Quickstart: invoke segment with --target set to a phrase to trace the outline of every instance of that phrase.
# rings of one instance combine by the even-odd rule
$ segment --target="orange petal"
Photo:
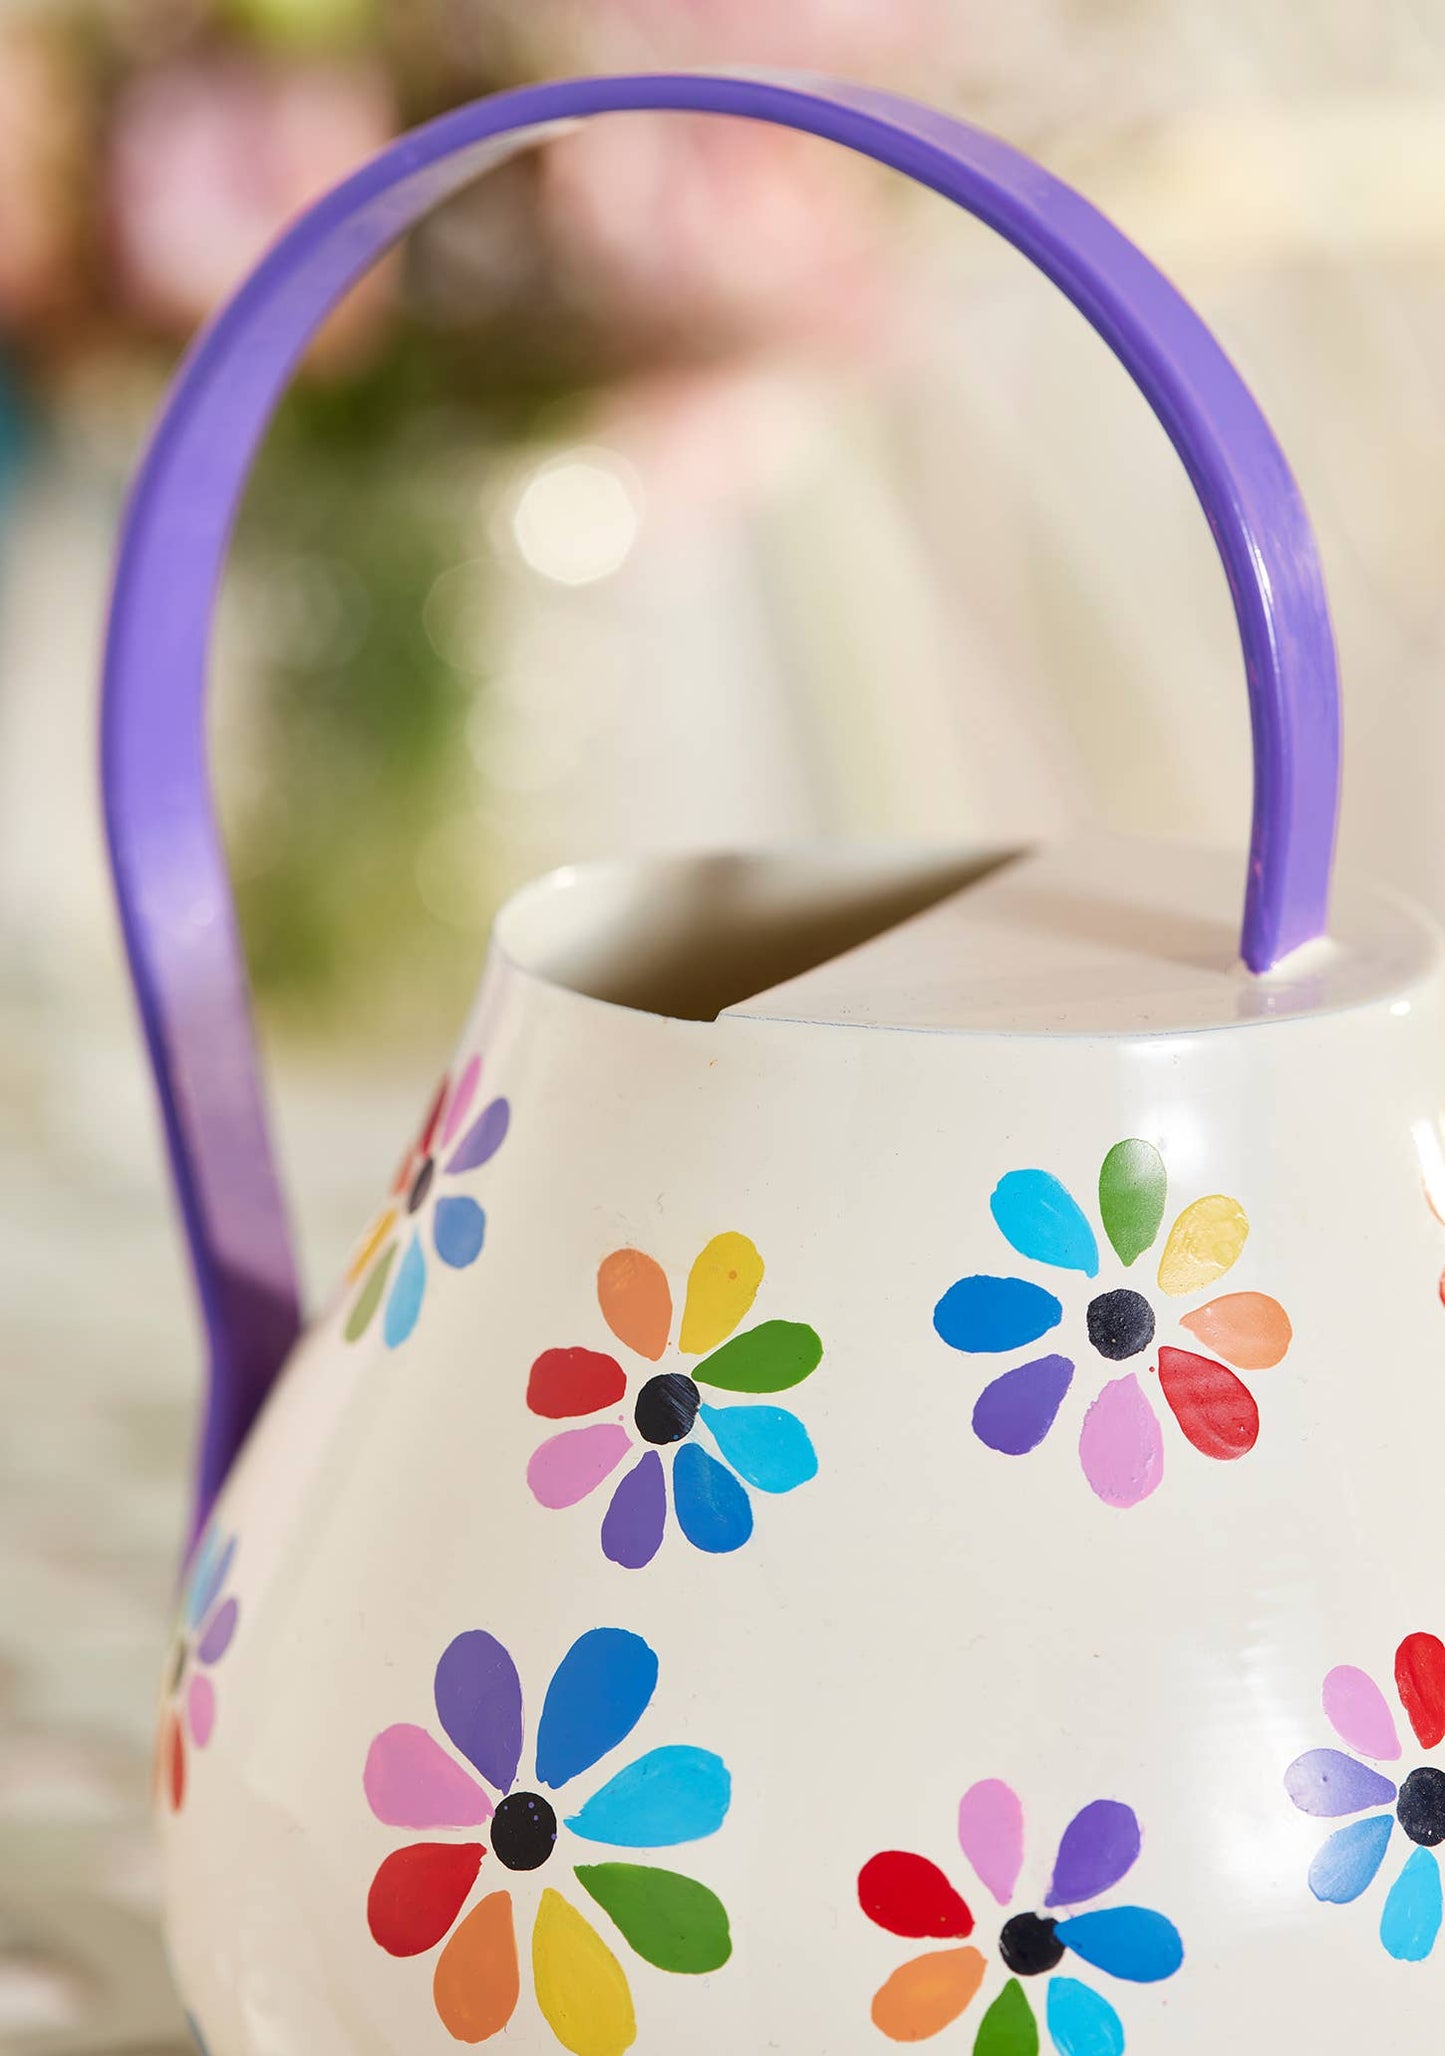
[[[369,1230],[349,1263],[346,1274],[346,1283],[354,1283],[368,1266],[396,1222],[397,1212],[395,1208],[388,1208],[378,1218]]]
[[[978,1949],[971,1946],[923,1955],[900,1966],[877,1992],[871,2005],[874,2024],[888,2037],[899,2042],[921,2041],[938,2033],[960,2015],[977,1992],[985,1974],[985,1959]]]
[[[598,1300],[612,1334],[637,1353],[656,1362],[667,1347],[672,1317],[672,1301],[665,1273],[653,1258],[636,1249],[621,1249],[605,1258],[598,1272]]]
[[[179,1812],[184,1802],[186,1779],[186,1761],[184,1741],[179,1721],[173,1710],[169,1717],[165,1751],[168,1795],[172,1811]]]
[[[1257,1370],[1274,1367],[1284,1358],[1292,1339],[1292,1326],[1284,1309],[1273,1297],[1257,1292],[1240,1292],[1218,1298],[1180,1318],[1182,1326],[1238,1369]]]
[[[434,1978],[434,2002],[442,2023],[455,2040],[476,2044],[505,2029],[514,2011],[521,1989],[510,1892],[497,1890],[479,1902],[456,1928],[438,1960]]]

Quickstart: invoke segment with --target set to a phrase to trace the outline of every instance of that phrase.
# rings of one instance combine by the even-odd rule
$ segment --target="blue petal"
[[[658,1677],[658,1658],[641,1636],[615,1628],[598,1628],[582,1635],[562,1659],[547,1690],[538,1730],[536,1769],[539,1782],[555,1789],[589,1768],[630,1734],[651,1701]]]
[[[995,1222],[1015,1250],[1023,1256],[1052,1266],[1079,1271],[1092,1279],[1099,1271],[1098,1247],[1093,1231],[1079,1206],[1059,1180],[1042,1170],[1026,1169],[1007,1173],[996,1186],[990,1203]]]
[[[742,1405],[719,1408],[703,1404],[700,1411],[723,1456],[749,1485],[771,1493],[785,1493],[814,1478],[818,1469],[817,1457],[804,1425],[792,1412],[776,1406]]]
[[[1153,1910],[1125,1906],[1086,1913],[1057,1924],[1056,1939],[1093,1966],[1115,1977],[1139,1983],[1157,1982],[1176,1973],[1184,1957],[1181,1938],[1171,1922]]]
[[[1062,1319],[1061,1301],[1040,1287],[1023,1279],[977,1275],[958,1280],[938,1302],[934,1312],[934,1329],[950,1347],[970,1353],[994,1353],[1033,1343]]]
[[[1049,2033],[1060,2056],[1123,2056],[1126,2041],[1123,2026],[1113,2006],[1101,1995],[1077,1980],[1061,1976],[1051,1979],[1047,1992],[1046,2015]]]
[[[233,1535],[222,1541],[219,1533],[213,1526],[207,1532],[197,1553],[189,1581],[185,1612],[188,1626],[196,1628],[220,1593],[229,1573],[237,1549],[237,1538]]]
[[[620,1847],[655,1848],[696,1840],[717,1832],[729,1810],[731,1778],[720,1756],[692,1746],[671,1746],[654,1750],[610,1779],[565,1825],[585,1839]]]
[[[486,1216],[481,1206],[468,1196],[447,1196],[439,1201],[434,1213],[433,1234],[438,1256],[451,1267],[460,1269],[471,1265],[481,1252],[485,1236]]]
[[[414,1235],[390,1291],[386,1306],[383,1327],[384,1340],[388,1347],[396,1348],[407,1339],[415,1327],[419,1316],[426,1284],[426,1263],[419,1241]]]
[[[1439,1864],[1431,1848],[1418,1847],[1410,1857],[1388,1895],[1380,1923],[1380,1939],[1388,1954],[1399,1961],[1418,1962],[1426,1959],[1432,1950],[1442,1922],[1442,1892]]]
[[[673,1468],[674,1499],[678,1522],[688,1540],[698,1549],[711,1553],[730,1553],[745,1544],[753,1530],[753,1516],[747,1493],[737,1479],[695,1442],[686,1442],[678,1449]]]
[[[1336,1904],[1348,1904],[1360,1897],[1374,1879],[1383,1860],[1394,1827],[1393,1815],[1384,1814],[1354,1822],[1332,1833],[1322,1845],[1308,1870],[1309,1888],[1320,1901]]]

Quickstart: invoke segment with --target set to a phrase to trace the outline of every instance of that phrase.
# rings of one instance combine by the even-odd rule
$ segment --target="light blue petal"
[[[1103,1996],[1077,1980],[1056,1975],[1049,1983],[1046,2007],[1047,2028],[1060,2056],[1123,2056],[1126,2041],[1122,2023],[1114,2008]]]
[[[418,1239],[413,1236],[390,1290],[385,1309],[383,1332],[386,1345],[394,1349],[404,1342],[416,1327],[426,1286],[426,1262]]]
[[[187,2012],[185,2018],[192,2037],[200,2056],[209,2056],[208,2046],[198,2023],[193,2015]]]
[[[729,1811],[731,1778],[720,1756],[692,1746],[671,1746],[654,1750],[610,1779],[565,1825],[587,1840],[620,1847],[657,1848],[696,1840],[715,1833]]]
[[[598,1628],[582,1635],[564,1656],[549,1684],[538,1729],[536,1768],[539,1782],[555,1790],[594,1764],[630,1734],[652,1699],[659,1671],[657,1656],[639,1635],[615,1628]]]
[[[708,1553],[730,1553],[745,1544],[753,1532],[753,1514],[746,1490],[731,1473],[692,1440],[679,1446],[673,1466],[674,1501],[679,1526],[692,1545]]]
[[[1149,1909],[1125,1906],[1089,1912],[1058,1923],[1055,1931],[1057,1940],[1094,1967],[1116,1977],[1138,1983],[1156,1982],[1175,1974],[1183,1959],[1182,1941],[1175,1927],[1162,1915]]]
[[[1395,1823],[1392,1815],[1384,1814],[1354,1822],[1332,1833],[1321,1846],[1307,1873],[1310,1889],[1319,1901],[1335,1904],[1348,1904],[1360,1897],[1374,1879],[1383,1860]]]
[[[1015,1250],[1025,1257],[1057,1267],[1079,1271],[1092,1279],[1099,1271],[1097,1239],[1081,1209],[1058,1179],[1039,1169],[1025,1169],[1007,1173],[995,1187],[990,1203],[995,1222]]]
[[[1058,1324],[1062,1317],[1062,1302],[1041,1287],[1020,1278],[975,1275],[958,1280],[937,1303],[934,1312],[934,1329],[949,1346],[966,1353],[996,1353],[1031,1344]]]
[[[1380,1924],[1380,1939],[1388,1954],[1397,1960],[1415,1963],[1427,1959],[1433,1948],[1442,1922],[1442,1891],[1439,1864],[1431,1848],[1417,1847],[1408,1860],[1387,1897]]]
[[[213,1528],[208,1531],[199,1551],[190,1578],[185,1612],[188,1625],[192,1628],[197,1627],[220,1593],[228,1576],[237,1549],[237,1538],[233,1535],[222,1539],[218,1531]]]
[[[816,1454],[803,1422],[787,1409],[768,1405],[704,1406],[699,1410],[723,1456],[747,1483],[769,1493],[785,1493],[812,1479],[819,1469]]]
[[[482,1250],[485,1236],[486,1216],[480,1205],[468,1196],[443,1197],[434,1209],[433,1234],[438,1257],[452,1268],[465,1268],[474,1262]]]

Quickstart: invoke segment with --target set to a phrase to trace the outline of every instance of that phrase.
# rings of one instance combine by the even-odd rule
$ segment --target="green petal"
[[[974,2056],[1038,2056],[1039,2036],[1034,2014],[1018,1980],[1012,1977],[995,1999],[982,2019],[974,2044]]]
[[[814,1329],[804,1324],[772,1320],[733,1338],[705,1359],[692,1373],[697,1381],[720,1389],[758,1394],[778,1392],[798,1384],[813,1372],[822,1358],[822,1344]]]
[[[1108,1238],[1123,1264],[1130,1265],[1153,1243],[1162,1221],[1166,1200],[1166,1172],[1160,1152],[1148,1141],[1134,1139],[1118,1142],[1108,1153],[1099,1172],[1099,1199],[1101,1216]]]
[[[713,1971],[726,1963],[732,1953],[728,1914],[717,1896],[696,1880],[661,1868],[624,1863],[606,1863],[576,1867],[575,1878],[610,1917],[637,1954],[662,1971],[696,1974]]]
[[[358,1341],[371,1322],[384,1292],[399,1244],[393,1242],[374,1264],[345,1324],[344,1335],[348,1342]]]

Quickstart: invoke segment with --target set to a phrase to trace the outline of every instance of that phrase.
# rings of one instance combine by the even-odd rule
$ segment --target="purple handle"
[[[493,165],[579,116],[647,109],[723,114],[761,120],[833,140],[928,185],[998,231],[1055,282],[1114,350],[1154,409],[1191,477],[1224,564],[1243,644],[1254,741],[1254,811],[1240,954],[1257,973],[1324,931],[1338,796],[1338,691],[1333,640],[1312,532],[1293,476],[1259,408],[1208,330],[1162,275],[1085,200],[1004,143],[927,107],[880,91],[802,77],[680,74],[559,81],[510,92],[458,109],[396,142],[308,210],[282,237],[201,336],[177,377],[134,486],[123,528],[108,634],[103,715],[103,778],[110,846],[120,908],[207,1329],[211,1372],[199,1457],[197,1523],[203,1519],[301,1326],[291,1237],[267,1130],[243,957],[206,775],[203,711],[212,614],[235,515],[254,452],[298,357],[333,304],[417,219]]]

